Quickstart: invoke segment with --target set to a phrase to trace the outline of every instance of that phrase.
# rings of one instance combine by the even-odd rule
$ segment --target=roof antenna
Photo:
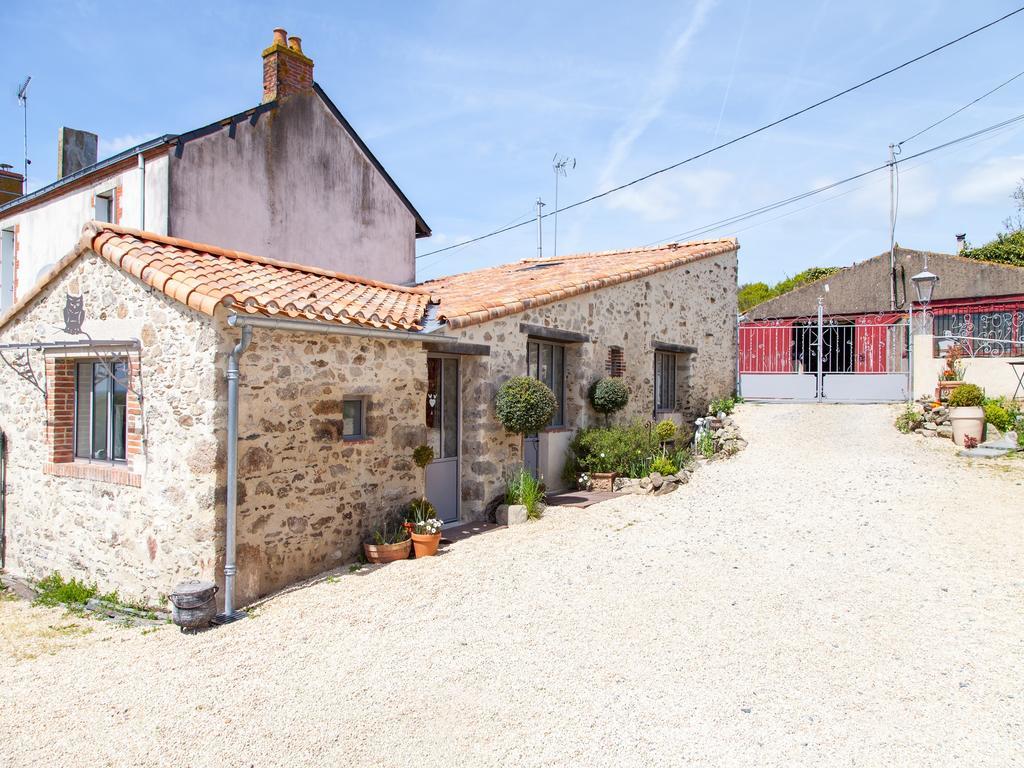
[[[27,114],[28,88],[32,78],[29,74],[18,89],[17,98],[23,109],[24,131],[24,167],[23,194],[28,192],[28,167],[31,163],[28,157],[28,145]]]
[[[537,210],[537,235],[538,239],[537,252],[537,259],[543,259],[542,243],[542,209],[545,205],[540,197],[538,197],[536,202]]]
[[[552,258],[557,256],[558,207],[558,197],[559,177],[566,177],[568,170],[574,169],[576,165],[576,159],[571,157],[565,157],[556,153],[552,160],[552,167],[555,175],[554,228]]]

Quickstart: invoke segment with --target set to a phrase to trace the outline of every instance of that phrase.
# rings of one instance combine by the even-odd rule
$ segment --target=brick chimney
[[[273,44],[263,51],[263,103],[285,99],[296,94],[311,90],[313,85],[313,61],[304,55],[301,48],[301,37],[287,37],[285,29],[275,28]]]
[[[21,174],[14,172],[12,166],[8,164],[0,164],[0,205],[7,203],[19,197],[23,194],[24,178]]]

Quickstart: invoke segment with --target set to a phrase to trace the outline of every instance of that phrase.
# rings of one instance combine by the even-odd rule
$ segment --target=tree
[[[750,283],[739,286],[738,295],[738,307],[740,312],[744,312],[770,299],[780,296],[804,285],[818,281],[840,271],[840,267],[811,267],[791,277],[788,277],[772,286],[762,282]]]

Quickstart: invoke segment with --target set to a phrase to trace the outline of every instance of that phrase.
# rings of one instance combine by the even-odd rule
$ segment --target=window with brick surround
[[[132,473],[132,459],[142,454],[142,429],[141,406],[130,382],[137,380],[138,358],[135,353],[129,356],[99,361],[94,357],[62,358],[46,357],[47,461],[44,471],[56,475],[138,486],[142,476]]]

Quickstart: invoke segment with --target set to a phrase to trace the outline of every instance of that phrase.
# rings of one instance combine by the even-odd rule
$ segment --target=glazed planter
[[[972,436],[981,444],[985,423],[985,413],[983,407],[954,407],[949,409],[949,419],[952,425],[954,443],[963,447],[965,436]]]
[[[590,476],[593,491],[610,492],[614,490],[614,482],[618,475],[614,472],[608,473],[591,473]]]
[[[434,534],[421,534],[411,533],[411,539],[414,552],[416,558],[431,556],[435,555],[438,548],[441,537],[441,532]]]
[[[404,541],[393,544],[386,544],[364,543],[364,553],[368,561],[375,564],[382,563],[387,563],[408,558],[411,548],[412,542],[409,538]]]
[[[939,381],[936,388],[936,400],[940,402],[944,402],[948,400],[950,393],[964,382],[956,380],[947,380],[943,381]]]

